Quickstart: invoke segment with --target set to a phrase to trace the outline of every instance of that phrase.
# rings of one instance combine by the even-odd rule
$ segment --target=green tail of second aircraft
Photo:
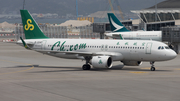
[[[111,26],[111,30],[114,32],[125,32],[130,31],[123,26],[123,25],[117,18],[113,13],[108,13],[108,18]]]
[[[26,39],[40,39],[47,38],[49,37],[45,36],[37,24],[34,20],[33,18],[27,10],[20,10],[22,20],[25,36]]]

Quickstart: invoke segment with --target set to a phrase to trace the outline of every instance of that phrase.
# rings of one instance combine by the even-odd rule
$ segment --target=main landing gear
[[[90,70],[91,68],[92,67],[88,64],[84,64],[82,67],[83,70]]]
[[[83,65],[82,68],[84,70],[90,70],[91,69],[91,65],[90,67],[89,63],[91,59],[91,57],[85,57],[86,62],[87,63]]]
[[[150,62],[151,66],[151,70],[150,68],[151,71],[155,71],[154,63],[156,62],[152,61]]]

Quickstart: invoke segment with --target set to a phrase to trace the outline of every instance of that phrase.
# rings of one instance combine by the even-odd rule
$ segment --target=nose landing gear
[[[151,70],[150,68],[151,71],[155,71],[154,63],[156,62],[152,61],[150,62],[151,66]]]

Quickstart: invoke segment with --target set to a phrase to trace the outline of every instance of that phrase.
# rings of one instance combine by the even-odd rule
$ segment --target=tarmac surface
[[[0,42],[0,101],[180,101],[180,54],[174,60],[155,63],[156,71],[150,71],[150,66],[149,62],[145,62],[140,66],[123,66],[121,62],[114,62],[114,67],[111,69],[94,69],[87,71],[82,70],[81,68],[85,61],[79,60],[70,60],[53,57],[32,51],[24,49],[24,48],[14,43],[4,43]]]

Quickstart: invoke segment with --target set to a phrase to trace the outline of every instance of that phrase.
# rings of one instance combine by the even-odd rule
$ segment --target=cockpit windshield
[[[158,50],[163,49],[165,48],[163,46],[159,46],[158,49]]]
[[[165,49],[171,49],[167,46],[165,46]]]
[[[161,49],[161,45],[160,47],[159,45],[158,50]]]
[[[169,49],[171,49],[167,46],[160,46],[159,45],[158,50]]]

